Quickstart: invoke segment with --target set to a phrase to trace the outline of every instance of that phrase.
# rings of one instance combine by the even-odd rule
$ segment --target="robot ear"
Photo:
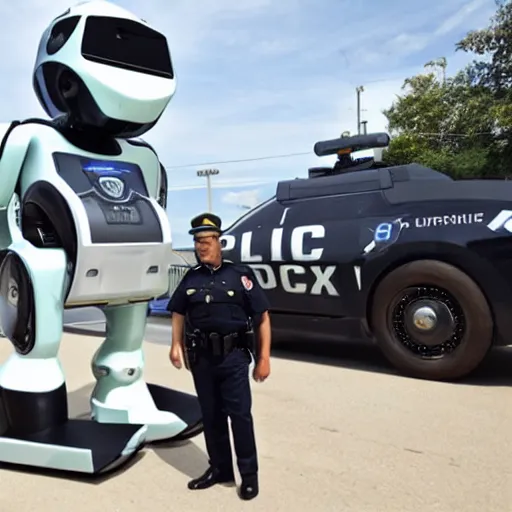
[[[67,69],[62,69],[58,76],[57,83],[59,92],[65,100],[71,99],[77,96],[79,91],[79,83],[77,78],[74,73]]]

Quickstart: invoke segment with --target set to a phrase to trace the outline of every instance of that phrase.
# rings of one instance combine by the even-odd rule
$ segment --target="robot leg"
[[[99,422],[112,422],[145,424],[148,428],[146,438],[147,442],[170,440],[181,440],[190,438],[201,433],[203,429],[201,410],[197,397],[181,392],[152,384],[147,385],[143,378],[144,358],[142,348],[146,324],[146,303],[128,305],[110,306],[105,308],[106,326],[107,337],[96,353],[92,362],[92,372],[97,381],[91,397],[91,406],[93,418]]]
[[[0,368],[0,462],[87,473],[103,473],[121,465],[135,454],[145,441],[145,425],[99,424],[91,420],[69,419],[65,378],[58,357],[58,352],[63,330],[63,302],[66,289],[67,269],[66,257],[62,249],[39,249],[22,239],[15,242],[0,254],[0,317],[4,334],[14,346],[14,351]]]

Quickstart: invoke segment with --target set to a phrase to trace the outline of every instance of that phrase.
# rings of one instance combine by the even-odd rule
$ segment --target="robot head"
[[[40,104],[51,118],[66,116],[73,127],[98,130],[114,137],[127,138],[140,136],[154,126],[164,111],[175,91],[176,83],[168,45],[165,36],[153,29],[144,21],[122,8],[103,0],[94,0],[80,3],[55,19],[46,30],[41,39],[34,68],[33,85]]]

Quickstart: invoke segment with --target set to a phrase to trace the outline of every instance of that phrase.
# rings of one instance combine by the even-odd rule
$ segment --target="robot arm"
[[[154,198],[165,211],[167,206],[168,184],[168,179],[166,170],[157,153],[151,145],[141,138],[137,139],[132,139],[127,141],[130,146],[137,148],[144,148],[149,150],[142,158],[139,153],[138,160],[147,162],[143,168],[153,170],[150,174],[146,174],[145,178],[147,181],[149,195]],[[157,186],[154,188],[155,181]]]
[[[17,189],[18,181],[22,166],[29,146],[30,140],[26,130],[22,128],[16,128],[23,123],[17,121],[9,123],[0,124],[0,182],[2,185],[0,188],[0,209],[7,208],[11,202],[13,195]]]

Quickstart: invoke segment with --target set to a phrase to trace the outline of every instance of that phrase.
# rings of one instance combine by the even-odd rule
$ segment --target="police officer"
[[[253,372],[253,378],[261,383],[270,375],[270,352],[271,336],[270,332],[269,304],[250,267],[235,264],[222,259],[221,234],[221,218],[206,212],[194,218],[191,222],[190,234],[194,235],[195,252],[201,264],[187,272],[173,295],[168,308],[172,314],[172,343],[170,353],[171,362],[178,369],[182,367],[185,350],[202,411],[205,438],[210,466],[203,475],[189,482],[188,489],[205,489],[219,483],[231,483],[235,481],[227,418],[230,417],[238,468],[242,479],[239,496],[246,501],[256,497],[259,491],[257,453],[251,408],[252,401],[249,377],[249,368],[252,361],[252,352],[256,353],[257,360]],[[255,338],[259,339],[258,350],[251,350],[251,328]]]

